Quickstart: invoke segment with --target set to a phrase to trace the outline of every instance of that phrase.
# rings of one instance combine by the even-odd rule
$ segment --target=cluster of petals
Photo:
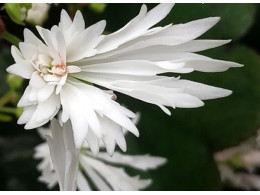
[[[145,188],[150,185],[152,181],[149,179],[142,179],[138,176],[131,176],[122,168],[117,166],[127,166],[141,171],[145,171],[156,168],[166,162],[166,159],[161,157],[156,157],[148,155],[128,155],[115,152],[112,157],[105,152],[100,152],[97,156],[93,156],[92,152],[90,152],[87,142],[84,142],[83,146],[80,151],[75,145],[72,138],[73,134],[72,127],[70,121],[61,125],[56,119],[52,119],[50,130],[42,128],[38,130],[44,141],[47,137],[47,141],[35,147],[34,158],[42,160],[38,166],[38,170],[41,171],[40,181],[47,184],[48,188],[53,188],[58,182],[61,190],[80,190],[85,191],[94,190],[89,183],[93,183],[95,188],[99,190],[140,190]],[[100,144],[100,147],[103,151],[105,149],[103,144]],[[79,170],[78,167],[82,167]]]
[[[134,113],[118,104],[115,100],[114,90],[132,97],[158,106],[166,113],[171,114],[167,107],[193,108],[202,106],[204,100],[224,97],[232,93],[228,90],[174,77],[161,75],[165,73],[187,74],[193,71],[210,72],[218,72],[225,71],[231,67],[241,67],[237,63],[213,59],[196,53],[208,49],[220,46],[231,41],[229,40],[200,40],[196,39],[207,31],[219,21],[219,17],[213,17],[197,20],[183,24],[169,25],[162,27],[152,27],[168,15],[174,4],[160,4],[148,12],[147,7],[143,5],[138,15],[116,32],[106,35],[102,35],[106,24],[104,20],[86,28],[82,14],[78,10],[72,21],[64,9],[61,13],[60,22],[49,30],[36,26],[41,39],[26,28],[24,32],[24,42],[19,43],[19,49],[13,46],[11,51],[16,63],[9,67],[6,71],[31,80],[18,104],[19,107],[23,107],[24,111],[18,121],[19,124],[25,124],[26,129],[37,128],[47,123],[62,109],[61,118],[63,123],[71,121],[76,148],[80,148],[86,139],[93,153],[97,153],[100,139],[104,142],[106,149],[111,153],[116,143],[124,152],[126,149],[123,131],[125,129],[138,136],[138,131],[131,119],[137,117]]]

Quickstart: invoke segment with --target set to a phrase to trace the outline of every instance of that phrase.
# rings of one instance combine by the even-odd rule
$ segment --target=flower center
[[[44,80],[48,82],[49,81],[57,82],[64,76],[68,73],[68,70],[66,64],[60,61],[60,59],[54,59],[50,56],[46,54],[38,54],[33,57],[32,62],[35,68],[39,71],[40,75]]]
[[[66,73],[67,75],[67,67],[64,65],[55,65],[54,67],[53,65],[51,69],[48,69],[49,72],[58,77],[61,77],[65,75]]]

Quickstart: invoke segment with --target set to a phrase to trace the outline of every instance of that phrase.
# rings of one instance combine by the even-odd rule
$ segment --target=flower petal
[[[101,21],[84,30],[84,31],[74,38],[72,40],[68,45],[67,48],[67,61],[70,62],[76,61],[91,56],[96,55],[97,51],[95,48],[100,42],[104,37],[101,35],[104,30],[106,24],[105,21]],[[91,39],[88,38],[91,37]]]
[[[22,114],[19,118],[17,122],[19,124],[24,124],[28,122],[30,120],[34,113],[36,108],[36,106],[27,106],[29,107],[25,107]]]
[[[40,102],[41,102],[45,101],[50,97],[54,90],[55,85],[45,85],[44,87],[39,90],[37,95],[39,103]]]
[[[32,88],[30,88],[32,87],[28,85],[25,90],[22,97],[20,99],[17,105],[19,107],[24,107],[37,103],[35,102],[30,101],[29,97],[31,93]]]
[[[66,159],[66,155],[65,146],[62,133],[62,129],[57,120],[55,119],[51,121],[52,136],[46,136],[50,151],[50,153],[53,165],[56,172],[56,176],[57,176],[60,188],[60,190],[64,190],[65,186],[64,187],[65,173]]]
[[[78,157],[79,153],[79,149],[75,148],[75,145],[73,139],[70,139],[74,136],[73,135],[71,124],[70,122],[65,123],[62,129],[59,123],[56,119],[53,119],[51,123],[52,136],[46,136],[50,151],[50,153],[54,168],[57,174],[60,190],[66,190],[64,191],[72,190],[76,190],[76,182],[78,171],[78,165],[79,161]]]
[[[110,184],[114,191],[115,190],[126,190],[128,191],[133,190],[137,190],[142,189],[148,186],[151,182],[151,180],[140,180],[139,177],[131,177],[121,168],[114,167],[97,160],[96,159],[85,156],[81,156],[80,159],[81,164],[88,164],[92,167]]]
[[[80,191],[91,191],[91,189],[84,175],[80,172],[78,173],[77,182],[77,186]]]
[[[94,156],[96,156],[99,152],[99,146],[100,146],[99,142],[99,138],[95,135],[91,129],[89,129],[86,137],[86,140],[90,148],[90,149]]]
[[[122,129],[123,128],[111,120],[106,117],[99,117],[101,122],[102,127],[101,127],[104,133],[103,139],[102,139],[104,143],[108,154],[111,156],[113,155],[115,148],[115,144],[117,143],[121,150],[125,152],[127,148],[126,147],[126,143]]]
[[[24,58],[18,48],[13,45],[11,47],[11,52],[12,56],[14,59],[16,63],[24,60]]]
[[[48,84],[42,79],[42,77],[38,74],[40,73],[36,71],[32,74],[29,84],[32,88],[36,88],[38,89],[43,87]]]
[[[90,167],[88,162],[85,158],[85,156],[81,155],[80,156],[79,160],[81,165],[85,171],[85,172],[93,182],[93,183],[99,190],[104,191],[110,191],[112,190],[106,183],[101,176],[98,175],[100,174],[98,174]]]
[[[6,69],[7,72],[20,76],[26,79],[30,79],[35,70],[33,66],[30,61],[26,60],[22,60],[24,61],[20,61],[10,66]]]
[[[122,154],[118,152],[115,152],[112,157],[108,156],[107,153],[101,152],[100,152],[97,157],[110,163],[113,163],[122,165],[126,165],[130,167],[145,171],[150,169],[154,169],[166,163],[166,159],[161,157],[156,157],[148,155],[128,155]]]
[[[25,126],[25,129],[31,129],[36,128],[43,125],[53,118],[58,112],[60,107],[60,101],[59,97],[54,94],[52,94],[47,100],[43,102],[39,102],[34,113],[32,117],[27,123]]]
[[[122,44],[135,38],[145,33],[146,33],[147,29],[148,29],[160,21],[165,17],[166,17],[172,8],[174,4],[170,4],[169,3],[165,4],[161,4],[157,6],[151,10],[147,13],[147,9],[145,5],[143,5],[138,16],[137,16],[133,19],[126,25],[122,28],[115,32],[105,37],[103,41],[101,42],[97,48],[98,49],[98,53],[103,53],[115,49]]]

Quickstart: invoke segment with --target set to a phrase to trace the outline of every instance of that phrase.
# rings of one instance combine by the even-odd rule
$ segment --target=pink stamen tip
[[[64,70],[67,68],[63,65],[56,65],[55,68],[58,68]]]

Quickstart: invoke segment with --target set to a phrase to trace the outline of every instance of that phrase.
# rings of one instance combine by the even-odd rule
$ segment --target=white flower
[[[214,154],[214,158],[217,164],[220,174],[222,182],[225,186],[238,189],[249,190],[260,190],[260,177],[258,173],[260,162],[260,128],[257,132],[257,134],[242,142],[238,145],[227,148],[221,151],[219,151]]]
[[[58,181],[61,190],[75,190],[76,186],[80,190],[91,190],[88,179],[85,176],[86,174],[98,190],[139,190],[145,188],[151,183],[151,179],[140,179],[139,176],[131,177],[121,168],[117,167],[118,165],[122,165],[144,171],[151,169],[154,169],[166,162],[166,159],[159,157],[155,157],[147,155],[124,155],[116,151],[111,158],[106,152],[100,152],[95,158],[89,150],[89,145],[85,142],[79,154],[79,151],[70,137],[73,136],[70,122],[65,123],[62,128],[55,118],[51,123],[51,130],[45,129],[39,129],[39,132],[44,139],[47,133],[48,145],[46,142],[45,142],[35,147],[35,152],[34,157],[42,160],[38,167],[42,174],[39,178],[39,180],[47,184],[49,188],[53,188]],[[80,171],[78,173],[78,163],[80,167]],[[104,149],[103,144],[100,149]],[[50,148],[49,152],[48,143]]]
[[[50,5],[46,3],[32,3],[32,7],[28,10],[26,20],[28,22],[35,25],[41,25],[45,22],[48,17],[48,12],[50,8]]]
[[[19,49],[12,47],[12,55],[17,63],[7,68],[9,72],[31,80],[18,104],[19,107],[24,107],[24,112],[17,123],[24,124],[26,129],[32,129],[43,125],[53,118],[62,106],[62,123],[70,119],[73,127],[74,138],[77,148],[80,148],[85,139],[89,142],[91,149],[97,151],[98,141],[102,137],[107,149],[111,151],[110,143],[123,139],[122,127],[138,136],[138,130],[129,118],[134,118],[135,114],[118,104],[114,100],[116,96],[110,91],[100,90],[98,86],[120,92],[149,103],[157,105],[166,113],[171,114],[166,106],[173,107],[190,108],[202,106],[203,100],[223,97],[229,95],[231,91],[177,78],[158,75],[162,73],[188,73],[193,71],[212,72],[224,71],[231,67],[238,67],[242,65],[236,63],[212,59],[195,53],[204,50],[216,47],[230,42],[230,40],[194,40],[212,27],[219,21],[218,17],[207,18],[182,24],[151,28],[165,17],[171,10],[174,4],[160,4],[147,13],[147,6],[142,6],[139,14],[121,29],[108,35],[102,35],[105,25],[105,21],[101,21],[85,29],[85,25],[82,15],[78,10],[72,22],[66,11],[62,11],[59,25],[48,30],[38,26],[37,29],[43,41],[39,39],[26,28],[24,32],[24,42],[19,44]],[[126,148],[123,143],[120,147],[124,152]]]

